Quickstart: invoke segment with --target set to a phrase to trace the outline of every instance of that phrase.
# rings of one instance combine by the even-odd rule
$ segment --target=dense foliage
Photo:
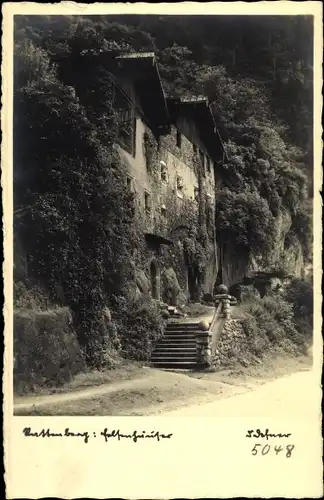
[[[25,250],[29,258],[29,273],[46,283],[52,296],[57,296],[59,289],[64,291],[62,301],[70,306],[75,313],[78,337],[90,363],[102,349],[102,310],[112,293],[121,293],[125,282],[129,277],[127,272],[132,246],[133,199],[124,187],[124,171],[113,148],[115,121],[114,113],[109,101],[109,81],[97,81],[98,96],[102,96],[101,89],[105,94],[105,108],[100,108],[100,103],[85,107],[73,88],[64,84],[58,77],[57,69],[51,62],[47,53],[27,39],[17,39],[15,65],[15,139],[15,203],[18,208],[15,220],[15,231],[24,243]],[[26,208],[20,216],[19,207]],[[33,238],[29,237],[33,227]]]
[[[285,291],[284,297],[293,307],[293,311],[296,324],[299,331],[311,337],[313,329],[313,306],[314,302],[313,291],[313,283],[312,279],[302,280],[295,278],[289,284]]]
[[[29,392],[40,387],[48,387],[60,385],[69,380],[74,375],[86,368],[85,361],[76,336],[71,324],[71,316],[67,307],[59,310],[45,311],[16,311],[14,315],[15,334],[14,339],[14,388],[17,393]]]
[[[308,339],[305,331],[299,331],[295,318],[292,304],[279,295],[267,296],[262,299],[254,300],[244,307],[246,313],[242,323],[243,329],[249,341],[251,352],[258,356],[270,349],[275,347],[279,347],[290,353],[294,351],[306,353],[305,351]]]
[[[163,333],[164,321],[161,320],[161,312],[157,304],[153,301],[149,301],[144,297],[137,300],[129,300],[121,297],[114,303],[114,307],[117,329],[121,339],[121,348],[124,355],[128,358],[138,360],[150,360],[150,356],[155,342],[161,337]]]

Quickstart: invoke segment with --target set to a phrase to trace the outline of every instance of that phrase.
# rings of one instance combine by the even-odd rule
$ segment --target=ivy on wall
[[[146,161],[146,165],[148,172],[153,172],[158,153],[158,146],[157,141],[151,131],[147,130],[144,134],[143,139],[143,151],[144,157]]]

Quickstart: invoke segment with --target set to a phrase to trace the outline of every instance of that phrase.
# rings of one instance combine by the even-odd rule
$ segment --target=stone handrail
[[[230,306],[233,302],[234,298],[227,294],[220,294],[215,296],[215,310],[213,318],[209,325],[204,321],[201,322],[200,327],[200,331],[196,337],[196,344],[197,366],[204,368],[211,367],[213,355],[215,354],[217,344],[222,332],[225,323],[230,317]]]
[[[216,305],[215,306],[215,310],[214,314],[209,330],[211,334],[212,338],[212,350],[211,354],[213,355],[215,351],[217,343],[219,339],[224,321],[221,320],[223,320],[222,313],[223,305],[221,301]]]

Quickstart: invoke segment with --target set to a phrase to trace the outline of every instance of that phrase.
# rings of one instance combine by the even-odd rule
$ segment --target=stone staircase
[[[158,342],[153,351],[151,357],[151,362],[154,367],[159,368],[186,369],[192,369],[197,366],[196,347],[196,335],[199,330],[198,322],[170,322],[166,327],[163,338]]]

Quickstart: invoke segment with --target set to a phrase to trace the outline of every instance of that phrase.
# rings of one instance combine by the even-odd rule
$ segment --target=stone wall
[[[202,331],[196,334],[196,355],[197,367],[201,369],[205,369],[211,366],[212,342],[212,337],[211,332],[207,331]]]
[[[243,329],[239,319],[230,319],[225,323],[212,360],[212,365],[218,368],[225,368],[237,362],[247,365],[249,362],[249,348],[247,338],[243,331]]]
[[[134,156],[120,148],[120,155],[131,179],[131,188],[135,195],[138,230],[144,237],[144,233],[150,233],[161,236],[171,241],[172,245],[161,245],[159,249],[143,247],[134,258],[135,269],[143,273],[150,288],[150,264],[153,259],[159,268],[161,288],[161,299],[170,296],[170,276],[173,276],[174,289],[179,288],[178,293],[189,298],[188,279],[188,269],[184,257],[184,250],[183,243],[193,225],[198,227],[202,201],[209,206],[210,210],[209,216],[214,222],[215,197],[214,172],[212,168],[205,171],[205,175],[201,175],[197,155],[192,143],[181,133],[181,148],[177,143],[177,129],[172,125],[168,134],[157,138],[139,116],[136,121],[136,148]],[[212,292],[217,273],[215,234],[210,234],[210,243],[205,253],[207,264],[204,277],[202,293]],[[150,200],[150,210],[145,205],[147,194]],[[137,287],[140,293],[142,287]],[[168,289],[163,288],[165,283]]]

